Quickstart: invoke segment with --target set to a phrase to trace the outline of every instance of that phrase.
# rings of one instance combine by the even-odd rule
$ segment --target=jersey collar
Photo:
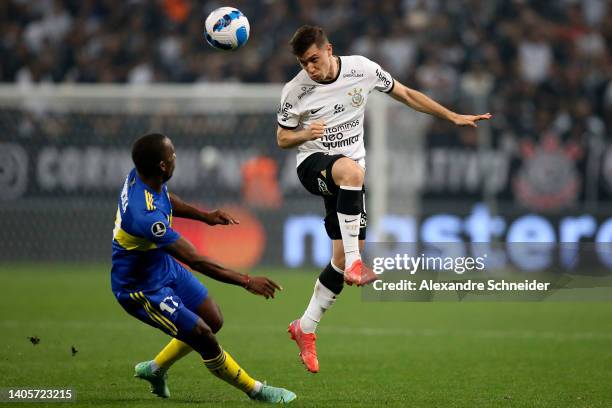
[[[140,177],[136,169],[134,167],[134,174],[137,185],[138,184],[144,189],[151,193],[156,197],[157,197],[164,193],[165,188],[166,184],[164,182],[162,185],[162,189],[160,193],[159,193],[146,184]]]
[[[333,79],[326,81],[313,81],[319,84],[325,85],[330,84],[334,82],[339,78],[341,71],[342,66],[342,62],[340,56],[335,56],[333,57],[337,58],[338,63],[338,67],[337,74]]]

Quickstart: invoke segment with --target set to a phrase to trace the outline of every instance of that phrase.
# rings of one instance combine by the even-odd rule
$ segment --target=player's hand
[[[478,115],[457,115],[453,120],[454,124],[458,126],[468,126],[476,128],[477,126],[476,122],[482,120],[488,120],[493,116],[489,113]]]
[[[239,221],[235,219],[230,215],[224,211],[218,209],[208,213],[205,221],[208,225],[222,225],[239,224]]]
[[[307,140],[315,140],[320,138],[324,136],[325,128],[325,123],[321,121],[317,121],[312,123],[308,129],[308,133]]]
[[[244,287],[250,292],[254,294],[263,296],[267,299],[270,298],[274,298],[275,290],[282,290],[282,287],[275,282],[271,280],[266,277],[260,276],[253,276],[248,278],[247,282]]]

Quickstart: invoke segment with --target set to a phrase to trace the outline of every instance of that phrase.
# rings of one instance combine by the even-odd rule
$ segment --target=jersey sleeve
[[[166,246],[175,242],[180,238],[180,234],[173,229],[170,225],[170,223],[166,216],[161,211],[155,211],[144,214],[138,221],[141,233],[146,239],[160,247]]]
[[[391,92],[395,84],[393,77],[386,71],[381,68],[379,64],[364,57],[363,56],[365,65],[368,67],[368,70],[373,79],[372,84],[372,89],[382,92],[389,93]]]
[[[287,84],[283,89],[280,102],[277,113],[277,122],[280,127],[287,129],[294,129],[299,126],[300,116],[297,110],[297,98],[291,95],[294,93],[290,91],[293,89]]]

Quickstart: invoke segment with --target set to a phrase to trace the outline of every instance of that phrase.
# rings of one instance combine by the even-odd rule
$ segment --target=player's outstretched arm
[[[240,222],[227,213],[221,210],[215,210],[208,212],[203,211],[185,202],[173,193],[169,193],[169,195],[173,210],[173,215],[180,218],[185,218],[203,222],[209,225],[221,225],[238,224]]]
[[[191,268],[218,281],[243,287],[252,293],[263,296],[266,298],[274,298],[275,290],[283,290],[277,283],[265,277],[259,276],[251,276],[228,269],[199,254],[191,242],[181,236],[177,241],[163,248],[174,257],[187,265]]]
[[[390,95],[395,99],[418,111],[432,115],[452,122],[458,126],[466,126],[477,127],[476,121],[491,119],[492,115],[488,113],[477,115],[462,115],[451,111],[427,96],[420,92],[405,86],[397,81],[396,81]]]
[[[325,123],[321,122],[314,122],[309,127],[300,130],[286,129],[279,126],[277,128],[277,143],[280,148],[286,149],[296,147],[308,141],[315,140],[324,136]]]

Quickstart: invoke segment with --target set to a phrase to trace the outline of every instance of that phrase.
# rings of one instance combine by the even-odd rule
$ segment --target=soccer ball
[[[249,37],[250,27],[248,19],[242,12],[235,8],[231,7],[221,7],[211,12],[206,19],[205,24],[205,36],[207,41],[212,47],[223,50],[235,50],[245,45]]]

